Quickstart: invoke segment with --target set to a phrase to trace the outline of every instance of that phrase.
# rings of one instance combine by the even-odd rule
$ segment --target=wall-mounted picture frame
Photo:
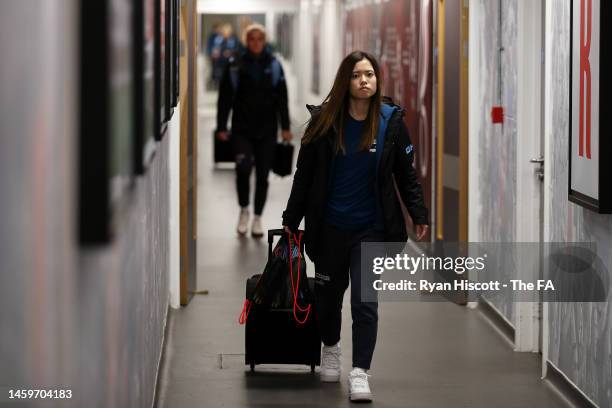
[[[313,32],[312,43],[312,55],[313,61],[311,73],[311,79],[310,90],[313,94],[320,95],[321,68],[320,70],[321,60],[321,6],[320,5],[313,6],[312,15]]]
[[[155,138],[155,78],[154,70],[155,32],[154,26],[155,22],[155,0],[138,0],[134,3],[134,11],[133,15],[134,23],[134,95],[134,172],[138,175],[144,174],[153,155],[155,148],[154,142]]]
[[[607,73],[612,67],[612,47],[606,40],[611,33],[610,25],[606,23],[612,15],[612,3],[600,0],[572,0],[571,5],[570,81],[569,156],[568,195],[570,201],[596,212],[608,214],[612,213],[612,189],[605,182],[612,172],[612,141],[609,136],[612,126],[612,116],[606,114],[600,101],[604,100],[606,85],[609,81]]]
[[[115,225],[120,222],[122,203],[127,199],[134,181],[133,146],[133,97],[134,89],[133,60],[133,9],[131,0],[102,0],[94,2],[82,0],[80,11],[81,23],[80,88],[79,193],[79,242],[84,245],[108,243],[114,236]]]
[[[295,26],[294,25],[295,18],[294,14],[286,13],[281,13],[276,17],[275,21],[276,49],[286,60],[291,60],[293,56],[293,34]]]
[[[173,86],[174,68],[174,42],[173,38],[174,30],[174,0],[165,0],[166,4],[165,8],[166,12],[165,28],[166,38],[165,42],[166,46],[165,65],[165,76],[166,80],[164,93],[166,98],[165,105],[166,108],[165,113],[166,120],[169,121],[172,116],[174,111],[172,103]]]
[[[173,68],[171,105],[172,107],[176,107],[179,99],[179,78],[180,74],[179,70],[180,52],[180,0],[172,0],[173,4],[173,31],[172,35],[173,41]]]
[[[180,13],[179,9],[180,5],[180,0],[169,0],[172,4],[172,39],[170,43],[172,48],[172,57],[170,62],[171,66],[170,87],[170,107],[175,108],[178,102],[178,94],[179,56],[179,26],[180,22],[179,19]]]
[[[155,118],[154,123],[156,127],[155,138],[160,142],[166,132],[168,116],[167,107],[167,74],[166,41],[167,37],[166,22],[167,17],[166,8],[167,0],[155,0],[155,94]]]

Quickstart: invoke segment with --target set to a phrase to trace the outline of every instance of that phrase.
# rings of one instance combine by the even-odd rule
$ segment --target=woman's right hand
[[[283,225],[283,230],[287,233],[291,234],[292,232],[289,228],[288,226]]]
[[[419,224],[415,226],[416,239],[417,241],[421,241],[425,236],[429,230],[429,226],[425,224]]]
[[[222,141],[228,141],[229,139],[229,132],[227,131],[218,131],[216,134],[217,139],[221,140]]]

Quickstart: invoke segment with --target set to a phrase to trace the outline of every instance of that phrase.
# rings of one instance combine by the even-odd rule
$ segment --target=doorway
[[[435,209],[433,239],[433,243],[468,242],[468,216],[469,112],[468,108],[469,82],[469,1],[438,0],[436,7],[436,39],[437,73],[435,87],[436,126],[435,137],[436,148],[435,153]],[[444,293],[451,301],[463,305],[467,304],[468,296],[467,291],[454,291]],[[454,281],[457,274],[441,272],[439,278],[444,281]],[[459,253],[450,254],[445,256],[464,256]]]
[[[525,270],[526,278],[534,281],[542,278],[542,259],[544,191],[544,146],[543,117],[544,113],[543,76],[545,63],[543,55],[544,17],[543,1],[523,0],[518,2],[517,33],[517,66],[518,70],[517,93],[517,197],[516,204],[517,212],[516,241],[522,243],[532,243],[539,244],[539,269],[519,268]],[[542,301],[536,302],[514,302],[515,326],[515,351],[541,352],[542,326]]]

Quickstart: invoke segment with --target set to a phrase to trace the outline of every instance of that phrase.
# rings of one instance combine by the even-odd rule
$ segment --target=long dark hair
[[[359,150],[365,150],[369,149],[377,134],[382,100],[382,78],[378,63],[372,55],[363,51],[354,51],[345,57],[339,67],[331,90],[323,102],[320,114],[316,120],[309,123],[302,140],[303,144],[310,143],[326,135],[332,126],[337,125],[338,139],[337,151],[345,152],[344,139],[344,123],[348,110],[350,94],[350,83],[353,70],[356,64],[366,58],[372,64],[377,81],[377,88],[375,93],[370,99],[370,103]]]

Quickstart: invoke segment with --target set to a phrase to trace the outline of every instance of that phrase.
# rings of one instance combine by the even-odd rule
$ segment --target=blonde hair
[[[258,31],[262,33],[264,37],[264,40],[267,39],[266,31],[264,26],[258,23],[254,23],[250,24],[244,29],[242,37],[243,44],[245,44],[246,46],[248,34],[252,31]]]
[[[233,28],[231,24],[229,23],[223,23],[221,27],[221,31],[223,36],[227,37],[231,36],[233,32]]]

